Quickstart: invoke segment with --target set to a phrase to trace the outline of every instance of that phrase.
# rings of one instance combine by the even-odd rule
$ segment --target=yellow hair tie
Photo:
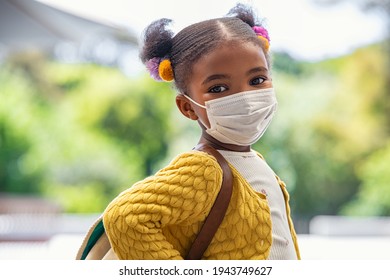
[[[166,59],[165,59],[161,61],[158,68],[159,75],[161,79],[167,82],[173,81],[174,77],[173,71],[170,60]]]
[[[264,37],[260,35],[256,36],[262,41],[263,41],[265,50],[268,52],[270,45],[268,40]]]

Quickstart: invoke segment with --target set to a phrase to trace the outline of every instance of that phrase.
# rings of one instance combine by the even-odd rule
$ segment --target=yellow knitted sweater
[[[103,215],[103,222],[112,247],[114,251],[120,259],[181,259],[185,256],[210,210],[219,191],[222,181],[222,171],[216,159],[204,152],[192,151],[177,156],[169,165],[152,176],[141,181],[123,192],[109,204]],[[266,198],[263,194],[255,192],[231,164],[233,175],[233,193],[226,215],[207,250],[204,254],[203,259],[267,259],[271,247],[272,237],[270,211]],[[290,215],[290,209],[288,203],[288,194],[282,181],[277,177],[286,200],[286,206],[289,223],[298,258],[300,259],[296,236]]]

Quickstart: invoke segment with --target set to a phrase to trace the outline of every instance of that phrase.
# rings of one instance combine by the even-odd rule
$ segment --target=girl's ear
[[[197,120],[198,118],[198,117],[194,111],[190,102],[183,94],[178,94],[176,97],[176,104],[182,114],[188,118],[192,120]]]

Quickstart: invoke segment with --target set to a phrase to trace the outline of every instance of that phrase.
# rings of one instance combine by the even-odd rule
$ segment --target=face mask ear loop
[[[202,108],[206,109],[206,106],[200,104],[192,99],[187,95],[184,94],[185,97],[193,103],[198,106]]]
[[[206,109],[207,112],[206,106],[202,105],[198,103],[192,99],[187,95],[183,94],[189,101],[202,108]],[[199,120],[201,124],[206,128],[207,128],[206,124],[199,118],[198,117],[198,122]]]

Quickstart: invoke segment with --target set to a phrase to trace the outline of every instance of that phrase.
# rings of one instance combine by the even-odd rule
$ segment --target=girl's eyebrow
[[[266,67],[260,66],[261,67],[256,67],[251,69],[247,72],[247,76],[248,75],[259,72],[264,72],[268,73],[268,69]]]
[[[222,79],[229,79],[230,77],[229,75],[225,74],[215,74],[208,76],[202,83],[202,85],[204,85],[212,81]],[[251,75],[251,74],[260,72],[264,72],[268,73],[268,69],[266,67],[260,66],[259,67],[255,67],[251,69],[247,72],[247,75]]]
[[[204,85],[214,80],[222,79],[226,79],[230,78],[230,76],[225,74],[213,74],[215,75],[211,75],[206,78],[202,83],[202,85]]]

